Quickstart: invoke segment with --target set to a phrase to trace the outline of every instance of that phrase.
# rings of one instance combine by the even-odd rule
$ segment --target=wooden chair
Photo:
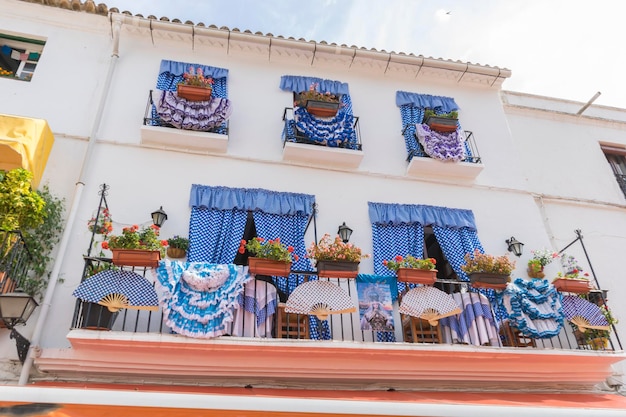
[[[442,343],[442,337],[440,325],[433,326],[426,320],[406,315],[402,315],[402,320],[404,341],[414,343],[434,343],[438,344]]]
[[[510,325],[508,322],[503,322],[500,328],[500,334],[503,338],[502,342],[503,346],[520,347],[536,347],[536,343],[535,339],[523,335],[519,329]]]
[[[276,333],[275,331],[276,338],[301,339],[310,339],[309,326],[309,316],[300,314],[285,312],[285,303],[279,303],[276,315]]]

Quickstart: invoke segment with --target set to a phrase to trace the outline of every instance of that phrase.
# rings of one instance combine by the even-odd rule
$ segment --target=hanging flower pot
[[[291,262],[279,261],[272,260],[263,258],[249,257],[248,260],[249,272],[255,274],[259,275],[278,276],[289,276],[291,269]]]
[[[480,272],[477,272],[469,274],[470,281],[473,287],[477,288],[481,288],[498,290],[502,290],[506,289],[507,283],[510,282],[510,275],[502,274],[488,273]]]
[[[206,101],[211,99],[212,89],[210,86],[207,87],[191,85],[179,84],[177,86],[177,94],[178,96],[190,101]]]
[[[359,262],[337,261],[326,261],[318,260],[316,263],[317,273],[318,277],[335,278],[357,278]]]
[[[397,279],[399,282],[428,285],[432,285],[436,282],[437,276],[437,269],[428,270],[412,268],[399,268],[397,271]]]
[[[527,269],[527,272],[530,278],[541,279],[545,278],[545,274],[543,271],[543,267],[542,265],[540,270],[538,270],[530,265]]]
[[[589,280],[584,279],[568,278],[559,278],[553,281],[554,287],[560,292],[567,292],[579,294],[587,294],[591,289]]]
[[[112,261],[114,265],[121,266],[156,267],[158,266],[158,263],[161,258],[160,251],[156,250],[126,249],[111,249],[113,254]]]

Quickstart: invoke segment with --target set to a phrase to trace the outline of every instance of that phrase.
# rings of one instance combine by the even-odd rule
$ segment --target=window
[[[618,183],[624,194],[626,197],[626,149],[618,146],[605,145],[601,145],[601,148],[605,155],[610,165]]]
[[[45,40],[32,38],[21,34],[5,32],[0,32],[0,77],[14,78],[25,81],[30,81],[33,75],[42,53],[45,44]]]

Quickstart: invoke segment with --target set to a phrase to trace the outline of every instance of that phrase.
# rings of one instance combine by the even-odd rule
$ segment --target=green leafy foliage
[[[242,240],[240,245],[239,252],[243,253],[247,250],[256,257],[271,260],[287,262],[292,262],[292,254],[295,249],[291,246],[287,246],[280,241],[280,238],[271,239],[267,240],[260,237],[256,237],[248,241]],[[293,257],[298,260],[296,253]]]
[[[178,235],[176,235],[171,238],[167,239],[168,246],[172,248],[176,248],[184,250],[188,250],[189,244],[189,239],[182,237]]]
[[[510,275],[515,267],[515,262],[508,258],[508,256],[504,255],[496,257],[492,255],[484,254],[477,250],[476,249],[472,255],[468,253],[464,256],[465,264],[460,267],[465,273],[469,274],[478,272]]]
[[[400,268],[418,269],[425,270],[431,270],[435,269],[436,264],[436,260],[434,258],[420,259],[412,256],[410,254],[403,257],[400,255],[395,256],[393,260],[384,260],[383,263],[387,268],[393,271],[396,271]]]
[[[448,113],[436,114],[435,110],[429,109],[425,109],[424,114],[424,120],[425,120],[429,117],[437,117],[454,119],[458,119],[458,112],[456,111],[452,111]]]
[[[52,253],[61,236],[63,228],[63,217],[65,209],[65,200],[59,198],[52,194],[47,185],[44,185],[42,189],[37,192],[39,196],[44,202],[44,218],[42,223],[32,230],[24,230],[23,235],[30,254],[30,259],[27,267],[28,273],[20,283],[20,287],[27,293],[39,299],[47,284],[51,273],[50,268],[52,259]]]
[[[5,231],[20,230],[24,231],[36,228],[43,223],[46,215],[45,206],[45,202],[41,195],[31,189],[32,173],[21,168],[0,172],[0,229]]]

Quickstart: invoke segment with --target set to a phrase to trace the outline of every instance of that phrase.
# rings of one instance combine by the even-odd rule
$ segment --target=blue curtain
[[[214,81],[212,96],[226,99],[228,96],[227,86],[228,70],[221,68],[197,64],[173,61],[166,60],[162,60],[160,65],[159,74],[157,80],[156,88],[163,91],[176,91],[177,84],[183,80],[183,74],[188,71],[190,67],[194,67],[194,69],[201,68],[204,75],[212,77]]]
[[[310,216],[313,212],[313,205],[316,199],[313,195],[285,192],[279,192],[262,189],[234,188],[219,186],[209,186],[193,184],[191,189],[189,205],[193,207],[205,207],[211,209],[224,210],[237,209],[245,211],[261,211],[273,214],[299,214]]]
[[[189,230],[189,237],[188,262],[205,262],[221,264],[232,263],[237,253],[246,223],[247,212],[235,209],[229,210],[217,210],[204,207],[192,207]]]
[[[443,113],[448,113],[459,109],[453,98],[423,94],[412,93],[403,91],[396,91],[396,104],[399,108],[404,105],[409,105],[423,108],[438,109]]]
[[[454,209],[443,207],[424,205],[402,204],[393,204],[368,202],[369,217],[372,223],[392,224],[411,223],[419,223],[424,226],[435,225],[451,228],[461,228],[466,227],[472,230],[476,230],[474,215],[471,210],[459,209]]]
[[[280,84],[281,90],[286,91],[300,93],[308,90],[312,84],[318,84],[318,91],[325,93],[326,92],[337,95],[349,94],[348,85],[349,84],[338,81],[329,80],[313,77],[297,76],[285,75],[281,77]]]
[[[299,259],[292,264],[292,269],[303,271],[314,271],[309,258],[306,257],[306,243],[304,240],[304,235],[308,221],[308,216],[303,214],[272,214],[259,211],[253,212],[257,235],[267,239],[273,239],[279,236],[284,244],[294,247],[294,254],[298,255]],[[327,340],[331,338],[329,326],[326,320],[320,321],[316,316],[309,316],[309,327],[311,339],[320,339]],[[288,278],[282,277],[273,277],[274,282],[279,289],[287,295],[291,294],[296,287],[304,282],[304,277],[296,274],[291,274]]]

